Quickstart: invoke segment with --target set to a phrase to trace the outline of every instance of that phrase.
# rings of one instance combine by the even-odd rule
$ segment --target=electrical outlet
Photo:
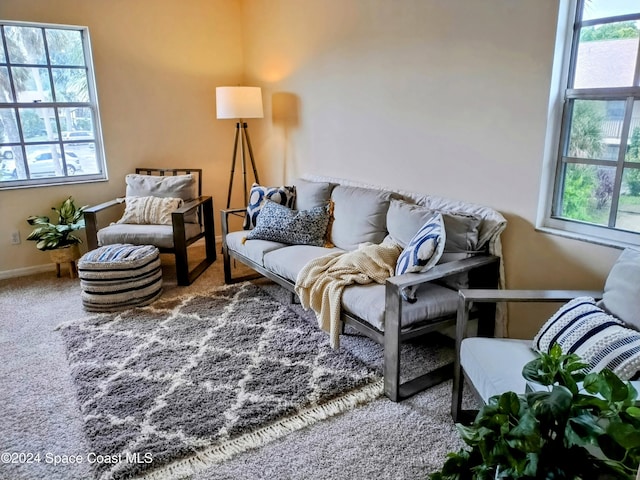
[[[13,245],[19,244],[21,243],[20,234],[20,232],[18,231],[13,231],[11,234],[11,244],[15,244]]]

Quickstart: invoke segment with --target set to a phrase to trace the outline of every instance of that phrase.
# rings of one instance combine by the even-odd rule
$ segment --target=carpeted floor
[[[62,338],[56,327],[66,321],[90,317],[81,307],[79,281],[66,277],[58,278],[52,272],[0,281],[0,406],[3,419],[0,423],[0,451],[30,454],[16,458],[16,463],[0,463],[0,479],[91,479],[94,471],[90,463],[95,458],[86,437]],[[191,477],[195,480],[214,479],[402,479],[424,478],[441,465],[448,451],[459,449],[461,445],[449,414],[451,384],[447,382],[400,403],[390,402],[384,397],[276,440],[258,449],[247,451]],[[164,299],[223,284],[221,258],[190,287],[177,287],[170,257],[163,257]],[[342,343],[364,361],[374,364],[381,361],[381,348],[369,340],[355,335],[348,335]],[[260,282],[275,295],[286,296],[278,287]]]

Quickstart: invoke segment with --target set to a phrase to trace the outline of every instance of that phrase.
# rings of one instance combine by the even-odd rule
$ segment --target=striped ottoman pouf
[[[159,251],[156,247],[148,245],[139,246],[127,244],[114,244],[101,247],[89,252],[82,256],[78,263],[78,273],[82,290],[82,299],[84,310],[93,311],[114,311],[136,306],[141,306],[149,304],[158,298],[162,292],[162,275]]]

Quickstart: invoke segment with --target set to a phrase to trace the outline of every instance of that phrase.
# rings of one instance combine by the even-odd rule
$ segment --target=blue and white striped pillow
[[[444,249],[446,237],[442,214],[436,213],[425,223],[409,242],[400,255],[397,262],[395,274],[400,275],[406,273],[427,271],[437,263],[442,255]]]
[[[633,379],[640,370],[640,332],[625,327],[623,322],[607,313],[596,305],[595,299],[588,297],[579,297],[562,306],[542,327],[533,340],[533,348],[538,351],[548,353],[554,344],[559,344],[564,353],[574,353],[580,356],[584,362],[588,364],[587,372],[596,372],[606,368],[610,369],[623,380]]]

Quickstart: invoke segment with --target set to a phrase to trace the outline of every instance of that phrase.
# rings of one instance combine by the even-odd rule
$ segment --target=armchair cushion
[[[330,214],[328,205],[315,207],[309,210],[293,210],[270,200],[266,200],[257,219],[257,225],[247,234],[247,239],[260,239],[296,245],[326,246],[326,235]]]
[[[266,199],[292,209],[294,205],[296,197],[296,190],[295,186],[267,187],[254,183],[250,191],[250,195],[247,207],[247,211],[243,227],[246,230],[254,228],[257,223],[257,219],[263,207]]]
[[[559,344],[564,353],[577,353],[588,365],[587,371],[600,371],[605,368],[612,370],[623,380],[629,380],[635,377],[640,369],[640,332],[625,327],[622,321],[608,314],[596,305],[595,299],[588,297],[578,297],[564,305],[544,324],[533,340],[533,348],[540,352],[548,353],[554,344]]]
[[[126,205],[125,210],[121,219],[116,223],[133,224],[145,224],[168,225],[172,225],[172,218],[171,213],[183,205],[183,200],[180,198],[173,198],[169,197],[165,198],[151,196],[145,197],[138,197],[130,196],[125,199]]]
[[[640,251],[635,249],[627,248],[621,254],[613,266],[607,278],[605,283],[602,303],[605,309],[613,315],[619,318],[628,325],[640,330]]]
[[[163,176],[155,175],[129,174],[125,176],[126,188],[126,197],[146,197],[151,196],[165,198],[179,198],[186,202],[194,199],[198,197],[198,189],[195,177],[192,174]],[[197,217],[195,211],[185,217],[185,221],[191,223],[197,223]]]
[[[105,227],[99,230],[97,234],[98,245],[107,245],[119,243],[138,245],[153,245],[160,248],[172,249],[174,246],[172,225],[137,225],[131,224],[117,223]],[[190,239],[196,236],[200,233],[200,226],[196,223],[185,223],[186,238]]]

